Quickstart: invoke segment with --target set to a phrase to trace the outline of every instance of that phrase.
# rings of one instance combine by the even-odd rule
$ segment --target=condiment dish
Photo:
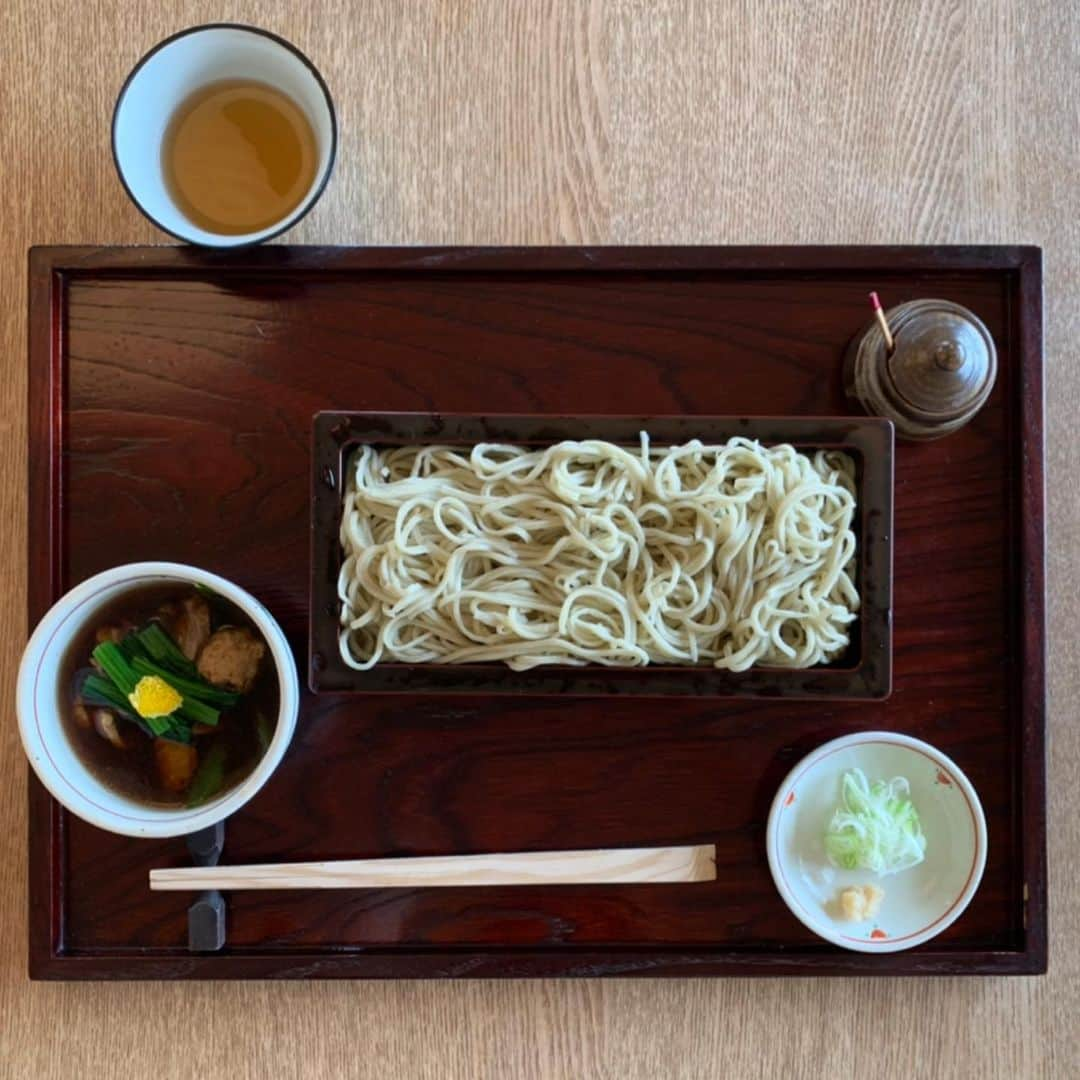
[[[796,917],[819,936],[843,948],[870,953],[888,953],[910,948],[928,941],[951,925],[966,908],[981,881],[987,855],[987,830],[983,811],[973,786],[956,763],[928,743],[905,735],[881,731],[854,734],[828,742],[798,763],[781,784],[772,803],[766,831],[769,866],[780,895]],[[850,769],[859,769],[872,781],[905,778],[927,842],[923,862],[886,876],[862,869],[843,869],[831,864],[825,849],[825,833],[841,795],[841,778]],[[858,922],[844,919],[839,896],[844,889],[873,884],[885,892],[874,916]]]

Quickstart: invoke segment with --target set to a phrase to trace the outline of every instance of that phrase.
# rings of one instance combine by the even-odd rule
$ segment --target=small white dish
[[[768,861],[777,889],[794,915],[817,935],[843,948],[870,953],[889,953],[911,948],[930,940],[954,922],[966,908],[981,881],[986,859],[987,833],[984,814],[972,784],[951,759],[922,740],[890,732],[868,732],[851,735],[828,742],[802,760],[781,783],[771,807],[766,834]],[[901,776],[910,783],[910,794],[927,840],[924,862],[907,870],[881,877],[869,871],[840,869],[829,862],[824,847],[825,829],[840,799],[841,777],[849,769],[860,768],[871,782]],[[875,884],[886,892],[875,918],[862,922],[844,921],[838,910],[838,893],[847,886]]]
[[[295,730],[299,704],[298,679],[294,656],[276,620],[251,594],[220,576],[189,565],[164,562],[143,562],[113,568],[84,581],[61,598],[40,621],[24,651],[17,680],[17,710],[21,739],[32,767],[51,794],[72,813],[103,830],[135,837],[168,837],[190,834],[224,819],[248,802],[271,776],[286,751]],[[247,778],[226,793],[196,809],[147,805],[128,798],[105,785],[85,766],[73,748],[60,715],[62,688],[58,685],[64,658],[70,643],[102,607],[133,586],[172,582],[206,585],[236,605],[250,617],[268,646],[279,679],[279,708],[275,733],[264,755]]]
[[[287,230],[306,215],[324,191],[333,168],[337,146],[336,112],[326,82],[311,61],[291,43],[263,29],[241,24],[219,23],[190,27],[158,43],[136,64],[119,93],[112,120],[112,150],[120,181],[135,204],[154,225],[180,240],[208,247],[231,248],[263,242]],[[210,84],[230,78],[266,83],[285,94],[304,112],[315,134],[319,158],[309,192],[287,216],[259,231],[235,235],[210,232],[195,225],[176,204],[167,187],[161,157],[162,142],[175,111],[193,93]]]

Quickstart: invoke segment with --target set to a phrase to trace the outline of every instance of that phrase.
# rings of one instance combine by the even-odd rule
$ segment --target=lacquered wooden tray
[[[878,288],[887,304],[936,295],[968,305],[989,325],[1002,367],[991,402],[968,428],[938,443],[896,446],[893,696],[882,702],[552,696],[306,695],[293,748],[268,786],[228,824],[224,862],[707,842],[717,844],[719,879],[707,885],[236,894],[229,898],[227,947],[217,954],[186,951],[186,896],[147,891],[148,869],[189,862],[183,841],[134,841],[102,833],[61,811],[30,778],[30,972],[44,978],[430,977],[571,975],[1029,973],[1046,969],[1041,275],[1040,252],[1030,248],[903,248],[395,250],[272,247],[225,255],[170,248],[38,249],[31,254],[29,612],[32,622],[67,588],[107,566],[150,557],[198,563],[254,591],[282,622],[303,670],[307,649],[312,415],[321,410],[628,415],[844,415],[840,365],[846,342],[867,322],[866,291]],[[965,770],[982,796],[991,838],[985,878],[967,913],[928,946],[886,957],[842,952],[815,939],[786,909],[770,882],[763,827],[775,788],[797,758],[828,738],[867,728],[904,731],[938,745]]]

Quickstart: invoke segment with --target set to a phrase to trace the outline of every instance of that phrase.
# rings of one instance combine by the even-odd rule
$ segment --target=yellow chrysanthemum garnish
[[[160,677],[152,675],[141,678],[128,698],[138,715],[146,719],[164,717],[172,714],[182,705],[183,699],[179,692]]]

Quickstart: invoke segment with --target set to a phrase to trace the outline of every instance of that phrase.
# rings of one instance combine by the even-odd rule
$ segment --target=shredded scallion
[[[894,874],[923,862],[927,843],[915,808],[908,796],[910,792],[908,781],[902,777],[870,783],[860,768],[846,771],[841,782],[841,802],[832,816],[826,831],[825,846],[828,857],[836,865],[845,869],[863,869],[882,875]]]

